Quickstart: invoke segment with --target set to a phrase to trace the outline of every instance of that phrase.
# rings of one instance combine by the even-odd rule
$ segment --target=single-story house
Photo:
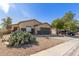
[[[19,22],[18,24],[14,24],[12,25],[12,29],[10,30],[14,31],[19,30],[29,32],[33,34],[40,35],[47,35],[51,34],[51,26],[47,23],[42,23],[34,19],[30,20],[28,20]]]

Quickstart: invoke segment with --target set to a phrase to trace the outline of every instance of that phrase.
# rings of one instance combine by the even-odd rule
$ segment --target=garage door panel
[[[46,35],[50,34],[50,29],[42,28],[41,30],[40,28],[40,31],[36,32],[41,35]]]

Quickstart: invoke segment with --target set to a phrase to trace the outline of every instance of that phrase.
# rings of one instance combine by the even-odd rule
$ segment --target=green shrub
[[[11,34],[9,40],[9,46],[12,46],[16,47],[20,46],[24,44],[31,44],[36,42],[36,37],[32,35],[29,33],[22,31],[16,31],[12,33]]]

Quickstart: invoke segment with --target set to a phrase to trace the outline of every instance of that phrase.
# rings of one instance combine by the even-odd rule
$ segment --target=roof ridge
[[[22,23],[23,22],[35,21],[39,22],[41,25],[41,21],[40,23],[39,21],[35,19],[31,19],[31,20],[20,21],[18,24]]]

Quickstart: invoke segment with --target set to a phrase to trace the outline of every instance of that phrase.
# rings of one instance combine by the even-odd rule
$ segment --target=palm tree
[[[0,33],[0,39],[4,40],[3,37],[3,33],[1,31]]]
[[[4,34],[8,34],[11,33],[12,21],[13,20],[9,17],[5,18],[3,18],[2,21],[3,29],[2,29]]]
[[[4,27],[4,28],[9,29],[11,29],[12,19],[9,17],[5,18],[2,19],[3,23],[2,23]]]

